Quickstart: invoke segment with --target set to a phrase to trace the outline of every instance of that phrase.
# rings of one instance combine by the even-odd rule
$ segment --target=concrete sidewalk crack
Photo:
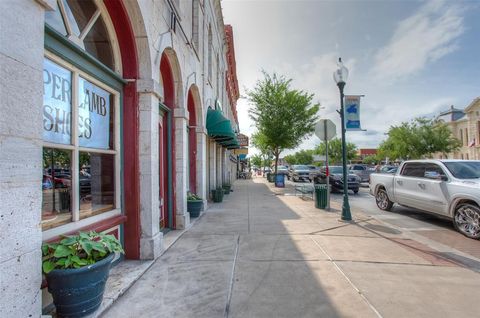
[[[240,235],[238,235],[236,245],[234,257],[232,267],[231,277],[229,287],[226,304],[225,306],[224,317],[227,318],[229,317],[231,299],[233,291],[235,275],[235,270],[239,251],[240,237]]]
[[[348,277],[345,273],[336,263],[327,252],[321,245],[312,238],[310,237],[311,239],[318,248],[325,254],[335,267],[336,269],[346,280],[355,290],[366,303],[379,318],[383,318],[383,317],[380,313],[367,298]]]

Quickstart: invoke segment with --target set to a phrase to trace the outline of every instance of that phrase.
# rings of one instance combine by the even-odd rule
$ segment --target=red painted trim
[[[139,151],[138,147],[139,143],[139,123],[138,96],[135,81],[129,83],[124,87],[123,96],[123,165],[122,170],[123,174],[124,206],[124,213],[128,218],[128,222],[125,223],[124,232],[125,241],[124,246],[127,259],[139,259],[140,255],[140,237],[141,233],[140,212],[139,175]],[[139,71],[137,51],[133,29],[125,7],[122,1],[114,0],[103,0],[108,11],[115,29],[121,53],[123,77],[127,79],[138,79],[139,75]]]
[[[120,216],[115,216],[102,221],[97,222],[81,228],[66,233],[58,236],[53,237],[45,241],[47,243],[52,243],[61,240],[63,236],[74,235],[78,234],[80,232],[90,232],[88,231],[102,232],[109,229],[126,222],[127,218],[125,215],[118,215]]]
[[[196,176],[197,172],[196,165],[197,151],[196,132],[196,128],[189,128],[189,150],[188,148],[189,155],[189,187],[191,192],[196,193],[197,189],[196,188]],[[187,109],[189,113],[189,126],[194,127],[196,126],[196,112],[194,100],[192,91],[189,90],[187,102]]]
[[[172,71],[170,63],[167,55],[163,52],[160,65],[160,70],[162,78],[164,91],[164,104],[172,110],[171,140],[172,150],[171,157],[167,159],[169,159],[172,163],[172,182],[173,200],[172,204],[173,216],[172,224],[174,229],[176,228],[176,180],[175,143],[175,120],[173,115],[173,111],[176,107],[175,102],[175,93],[174,80]],[[164,136],[167,136],[167,134],[164,130]],[[166,153],[165,158],[168,158]],[[164,173],[167,173],[166,169]]]

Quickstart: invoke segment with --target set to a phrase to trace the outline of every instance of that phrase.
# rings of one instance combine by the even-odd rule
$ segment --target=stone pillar
[[[206,211],[207,207],[208,190],[207,187],[207,150],[207,132],[205,128],[201,127],[197,127],[196,130],[197,154],[196,159],[196,183],[197,193],[204,201],[204,208]]]
[[[223,170],[222,164],[223,162],[223,158],[222,156],[223,150],[221,146],[217,146],[216,151],[216,183],[217,187],[221,187],[222,186]]]
[[[175,169],[174,173],[175,183],[176,207],[175,215],[176,219],[176,229],[184,229],[189,227],[190,223],[190,215],[187,211],[187,183],[189,180],[187,165],[188,161],[188,148],[187,150],[188,140],[187,128],[188,122],[188,111],[183,108],[174,108],[175,136],[175,143],[174,147],[175,159]]]
[[[140,189],[140,218],[141,226],[140,249],[140,259],[156,259],[162,251],[163,247],[163,234],[160,230],[160,205],[159,182],[159,141],[159,126],[162,122],[162,117],[163,113],[159,110],[159,104],[161,91],[159,83],[151,79],[137,81],[137,90],[139,93],[139,135]]]
[[[0,237],[2,243],[0,249],[0,288],[1,294],[0,317],[39,317],[41,313],[41,253],[42,235],[41,226],[42,190],[43,86],[44,36],[44,18],[45,10],[52,10],[54,1],[4,0],[0,2],[0,88],[2,99],[0,103]]]
[[[209,180],[210,190],[216,189],[217,185],[216,175],[217,167],[217,156],[216,143],[212,140],[210,140],[209,155],[210,153],[209,160]]]

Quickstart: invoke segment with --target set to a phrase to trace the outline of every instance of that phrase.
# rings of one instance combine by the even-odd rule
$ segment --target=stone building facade
[[[461,144],[461,148],[455,153],[450,153],[446,155],[442,154],[436,154],[434,157],[438,159],[455,159],[476,160],[480,160],[480,97],[477,97],[463,110],[451,106],[451,108],[441,113],[437,118],[448,124],[448,125],[452,132],[453,136],[459,140]]]
[[[207,208],[210,190],[234,182],[236,165],[233,154],[236,144],[212,135],[207,128],[207,113],[214,110],[228,120],[234,134],[239,132],[235,101],[239,98],[233,44],[233,28],[224,25],[220,0],[169,0],[147,1],[123,0],[0,0],[0,73],[1,88],[0,121],[0,236],[3,242],[0,252],[1,278],[0,317],[38,317],[42,310],[42,282],[40,249],[42,242],[55,240],[61,235],[84,230],[106,231],[121,238],[128,259],[155,259],[162,252],[164,232],[189,227],[190,217],[187,208],[187,192],[194,192],[203,198]]]

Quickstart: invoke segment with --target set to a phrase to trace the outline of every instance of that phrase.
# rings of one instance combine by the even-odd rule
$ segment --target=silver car
[[[390,211],[395,203],[422,210],[452,219],[456,229],[467,237],[480,239],[480,161],[468,160],[413,160],[403,162],[395,175],[374,173],[370,177],[370,193],[375,196],[377,205],[380,209]]]

